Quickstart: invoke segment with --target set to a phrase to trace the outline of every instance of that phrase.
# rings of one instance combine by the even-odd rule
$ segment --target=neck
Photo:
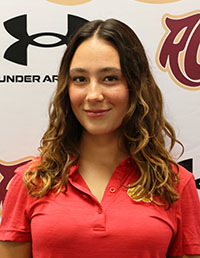
[[[119,137],[119,133],[114,133],[111,135],[91,135],[84,131],[81,139],[80,148],[80,160],[83,161],[83,160],[88,161],[92,163],[110,166],[115,166],[126,157],[128,156],[128,153],[124,146],[123,142],[122,141]]]

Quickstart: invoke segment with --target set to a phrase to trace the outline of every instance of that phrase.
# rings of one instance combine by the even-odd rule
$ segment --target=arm
[[[171,241],[168,252],[168,258],[200,258],[200,233],[199,229],[200,223],[200,203],[198,193],[197,193],[195,181],[193,175],[185,172],[187,172],[184,168],[180,167],[180,179],[179,184],[180,192],[179,190],[180,200],[176,202],[178,206],[177,213],[178,217],[177,224],[177,231],[175,237]]]
[[[18,242],[4,241],[0,241],[0,257],[3,258],[30,258],[32,257],[31,253],[31,242]]]

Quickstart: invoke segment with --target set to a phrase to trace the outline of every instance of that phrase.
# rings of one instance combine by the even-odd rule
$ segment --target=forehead
[[[98,37],[93,37],[86,40],[80,44],[78,48],[77,48],[71,61],[70,68],[71,69],[78,68],[76,67],[84,68],[93,66],[102,68],[105,67],[113,67],[120,68],[120,60],[118,52],[114,46],[109,42],[105,40],[97,38]]]

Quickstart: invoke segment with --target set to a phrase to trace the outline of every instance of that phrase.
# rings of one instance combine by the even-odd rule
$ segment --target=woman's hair
[[[175,186],[178,181],[178,167],[175,161],[171,157],[170,152],[177,140],[174,129],[165,119],[163,115],[163,102],[161,93],[151,73],[145,51],[135,32],[125,24],[115,19],[109,19],[105,21],[99,20],[88,22],[79,29],[71,39],[62,59],[58,76],[58,85],[53,99],[49,108],[49,126],[42,139],[40,148],[41,158],[40,163],[31,166],[24,176],[24,180],[31,195],[40,197],[48,193],[51,189],[57,189],[59,192],[67,189],[68,175],[71,166],[77,163],[79,156],[79,144],[82,131],[82,127],[74,115],[71,108],[68,89],[69,79],[69,69],[72,58],[76,50],[81,43],[93,36],[110,42],[117,50],[119,54],[122,73],[128,85],[129,91],[129,108],[126,115],[123,120],[121,127],[125,145],[140,171],[141,175],[137,182],[128,187],[133,187],[137,186],[137,190],[133,193],[133,199],[139,199],[150,196],[158,196],[161,200],[166,201],[170,205],[178,199],[178,195]],[[166,135],[170,140],[170,147],[168,151],[165,146],[165,139]]]

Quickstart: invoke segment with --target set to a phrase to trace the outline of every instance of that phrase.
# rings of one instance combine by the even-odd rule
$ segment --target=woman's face
[[[70,79],[69,86],[69,95],[72,109],[77,119],[85,130],[90,134],[97,135],[109,134],[117,131],[119,128],[129,106],[129,96],[127,84],[122,74],[119,55],[116,49],[108,42],[104,40],[92,37],[81,44],[77,49],[73,57],[70,65],[69,74]]]

